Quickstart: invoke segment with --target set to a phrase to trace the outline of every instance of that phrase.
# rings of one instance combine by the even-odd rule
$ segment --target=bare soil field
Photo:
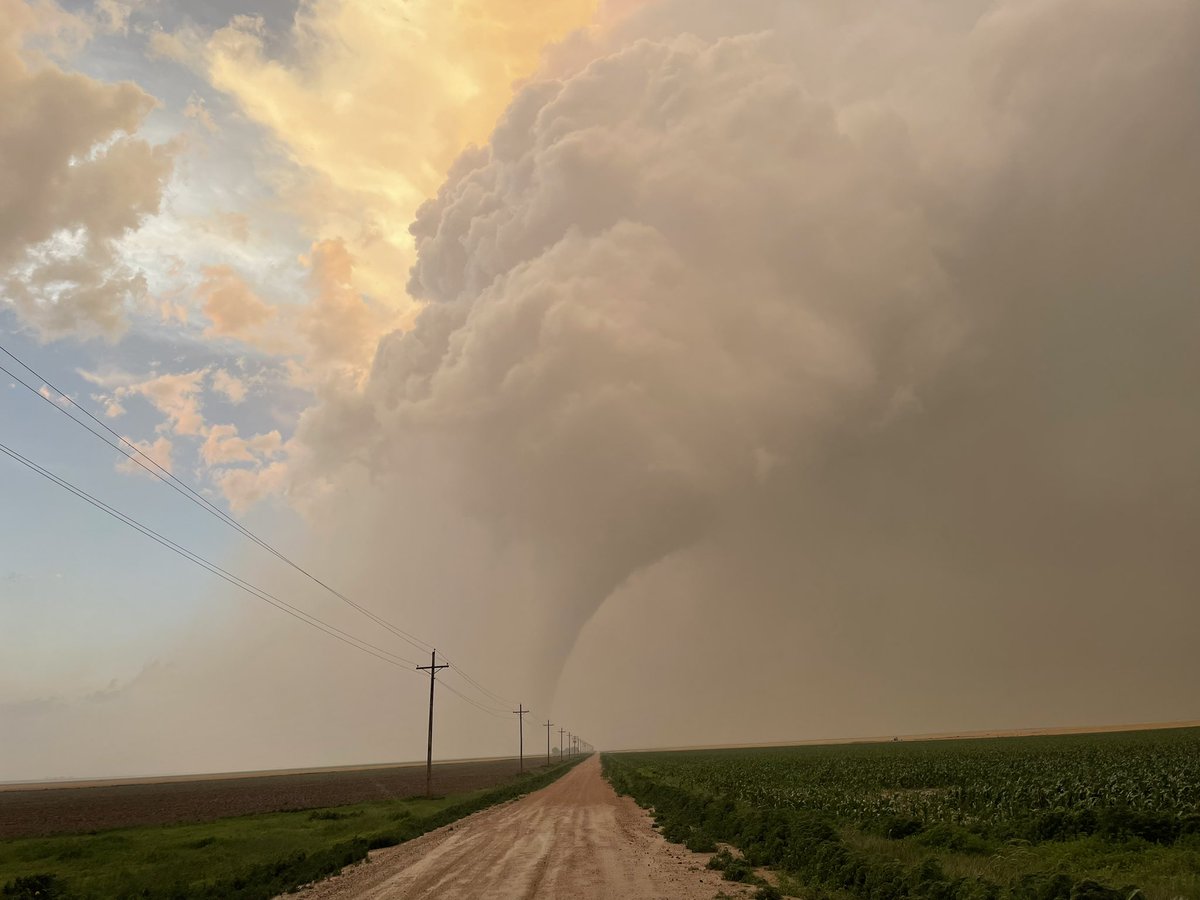
[[[390,900],[394,898],[452,900],[533,900],[570,897],[576,900],[709,900],[721,890],[731,897],[746,898],[752,889],[722,880],[721,874],[705,869],[709,855],[692,853],[681,846],[670,844],[652,826],[651,817],[628,797],[619,797],[602,777],[597,754],[546,788],[514,801],[481,812],[396,847],[371,852],[367,860],[292,896],[300,900]]]
[[[421,796],[425,789],[425,766],[404,765],[268,775],[255,775],[58,787],[42,785],[0,791],[0,839],[95,831],[122,827],[203,822],[230,816],[341,805]],[[496,785],[515,775],[518,766],[515,758],[434,764],[433,792],[437,795],[474,791]]]

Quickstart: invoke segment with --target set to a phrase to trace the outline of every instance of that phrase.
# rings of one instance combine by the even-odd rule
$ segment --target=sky
[[[365,653],[206,572],[6,456],[0,459],[0,781],[220,771],[417,759],[424,752],[428,648],[454,660],[438,699],[435,755],[450,758],[513,753],[518,702],[543,722],[618,748],[1197,719],[1200,504],[1200,253],[1200,8],[1191,0],[903,0],[899,3],[723,0],[259,0],[0,0],[0,346],[0,443],[257,588],[380,652]],[[192,503],[67,418],[83,408],[211,504]],[[287,558],[246,539],[231,518]]]

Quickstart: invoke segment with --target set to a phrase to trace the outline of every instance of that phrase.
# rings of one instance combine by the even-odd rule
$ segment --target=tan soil
[[[397,847],[372,852],[367,861],[291,896],[305,900],[390,900],[394,898],[439,898],[443,900],[502,900],[569,897],[573,900],[711,900],[719,892],[738,897],[750,896],[748,888],[723,881],[719,874],[704,869],[709,855],[692,853],[668,842],[652,828],[650,816],[628,797],[618,797],[601,775],[598,757],[593,756],[546,788],[518,800],[488,809]]]

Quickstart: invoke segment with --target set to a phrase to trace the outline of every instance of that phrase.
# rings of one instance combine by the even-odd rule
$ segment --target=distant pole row
[[[505,707],[494,706],[486,700],[481,704],[449,684],[443,686],[488,714],[502,717],[508,702],[479,683],[453,662],[437,663],[437,655],[431,644],[391,622],[342,593],[244,525],[199,489],[182,479],[104,421],[101,415],[81,404],[0,343],[0,372],[21,387],[119,454],[125,464],[134,465],[188,502],[232,529],[253,544],[356,611],[376,626],[417,649],[420,653],[431,652],[431,662],[427,666],[348,632],[239,576],[63,478],[0,441],[0,457],[6,457],[134,531],[240,591],[345,644],[380,661],[410,671],[428,672],[430,677],[430,699],[427,746],[426,793],[432,792],[432,753],[436,675],[440,671],[451,667],[474,688]],[[26,371],[27,376],[12,370],[6,360]],[[523,770],[523,730],[519,750]]]
[[[447,664],[437,664],[436,649],[431,652],[431,661],[429,665],[415,667],[420,671],[428,671],[430,676],[430,692],[427,747],[426,786],[426,796],[432,796],[432,756],[434,717],[435,686],[437,671],[451,667]],[[564,758],[563,734],[567,735],[566,753],[571,756],[576,756],[582,753],[590,753],[593,749],[590,744],[560,727],[559,758]],[[522,775],[524,771],[524,752],[523,729],[525,715],[531,711],[519,703],[518,709],[512,712],[518,717],[519,727],[519,770]],[[547,730],[547,765],[551,765],[551,730],[553,723],[548,719],[544,725]]]

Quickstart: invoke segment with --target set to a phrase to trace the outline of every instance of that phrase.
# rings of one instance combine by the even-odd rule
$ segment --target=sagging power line
[[[169,487],[189,502],[211,515],[373,622],[420,651],[427,652],[433,648],[431,643],[389,621],[336,589],[293,560],[210,500],[189,483],[180,478],[122,435],[7,348],[0,344],[0,352],[16,363],[62,400],[58,402],[1,363],[0,370],[20,385],[148,474]],[[507,707],[509,701],[486,687],[443,654],[443,658],[475,689]],[[89,419],[99,430],[71,413],[71,409],[77,410]]]
[[[431,788],[432,742],[434,719],[434,683],[436,672],[449,668],[449,664],[437,664],[434,650],[430,666],[423,666],[356,636],[297,607],[278,596],[252,583],[195,552],[86,491],[0,441],[0,452],[26,468],[163,547],[243,591],[318,630],[383,662],[406,669],[411,666],[418,671],[430,671],[431,678],[428,740],[427,745],[427,794]],[[442,683],[445,688],[476,708],[495,717],[503,717],[496,708],[483,705],[448,684]],[[523,772],[523,731],[521,741],[521,767]],[[530,712],[521,705],[521,714]]]
[[[141,534],[247,593],[368,654],[396,666],[404,666],[413,662],[344,631],[258,587],[174,541],[64,479],[0,441],[0,452]]]
[[[481,694],[502,703],[506,702],[503,697],[484,686],[443,654],[443,664],[436,664],[436,653],[428,643],[382,618],[334,589],[270,545],[114,430],[1,345],[0,351],[21,365],[45,386],[63,399],[63,403],[55,402],[45,390],[36,387],[2,364],[0,371],[79,425],[127,460],[219,519],[374,622],[418,649],[430,648],[432,666],[420,666],[414,661],[363,639],[307,612],[224,568],[91,494],[5,444],[0,443],[0,452],[123,524],[237,588],[350,646],[382,661],[412,671],[429,671],[431,680],[427,758],[427,794],[431,789],[434,683],[438,671],[450,669]],[[444,687],[475,708],[496,718],[502,718],[508,713],[505,708],[476,700],[443,680]],[[523,718],[529,711],[520,704],[520,765],[523,772]],[[73,415],[64,403],[84,414],[102,430],[95,428]],[[560,759],[563,755],[562,731],[560,727]],[[549,728],[551,723],[547,720],[549,764]]]

